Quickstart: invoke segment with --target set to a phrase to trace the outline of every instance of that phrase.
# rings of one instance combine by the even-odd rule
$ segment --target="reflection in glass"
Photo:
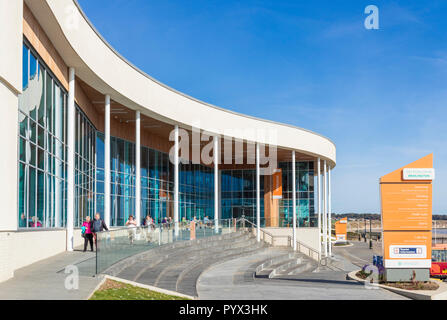
[[[66,192],[64,155],[64,137],[60,130],[55,134],[61,139],[56,148],[53,144],[55,140],[50,133],[54,129],[52,121],[54,112],[53,92],[57,90],[60,100],[56,104],[59,108],[58,114],[60,123],[65,123],[65,114],[63,102],[66,98],[66,93],[54,79],[34,50],[23,44],[23,91],[19,98],[19,107],[21,111],[18,118],[19,128],[18,147],[19,151],[18,178],[19,183],[18,190],[18,222],[19,228],[62,227],[65,223],[65,212]],[[56,179],[59,183],[55,183]]]

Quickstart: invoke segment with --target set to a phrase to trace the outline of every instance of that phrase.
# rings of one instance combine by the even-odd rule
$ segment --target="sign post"
[[[428,281],[431,264],[432,218],[432,182],[434,178],[433,155],[431,154],[384,176],[380,180],[382,225],[383,229],[383,255],[387,281]]]

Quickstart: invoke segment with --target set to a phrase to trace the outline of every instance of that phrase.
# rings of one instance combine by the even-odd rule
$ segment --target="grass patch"
[[[106,279],[102,286],[93,294],[90,300],[189,300],[189,299],[157,292],[143,288],[138,287],[128,284],[108,279]]]

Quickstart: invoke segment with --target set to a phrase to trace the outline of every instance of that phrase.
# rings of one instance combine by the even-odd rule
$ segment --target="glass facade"
[[[180,220],[184,217],[189,220],[195,216],[198,219],[202,219],[207,215],[210,219],[214,217],[214,168],[196,164],[186,163],[188,164],[181,164],[179,169],[179,212]]]
[[[317,217],[315,216],[314,201],[314,162],[296,162],[296,190],[297,212],[297,219],[300,227],[317,227]],[[282,171],[282,184],[283,196],[281,200],[279,200],[279,216],[280,226],[292,225],[293,221],[293,215],[292,168],[292,162],[280,162],[279,167]]]
[[[174,217],[174,166],[169,160],[169,154],[141,146],[141,219],[150,214],[155,221],[161,222],[164,217]],[[135,215],[135,144],[115,137],[111,137],[111,226],[123,226],[130,215]],[[190,219],[195,216],[200,219],[205,216],[214,217],[214,182],[213,169],[205,166],[181,163],[179,167],[179,219]],[[96,211],[104,214],[104,137],[103,133],[97,133],[97,140]]]
[[[39,228],[64,227],[66,214],[66,163],[65,159],[66,151],[65,139],[66,133],[66,92],[36,54],[27,44],[23,44],[23,93],[19,96],[18,157],[18,224],[20,228]]]
[[[18,212],[19,228],[54,228],[66,226],[66,178],[67,166],[66,161],[67,93],[31,47],[25,42],[23,46],[23,93],[19,96],[18,157]],[[98,131],[77,105],[75,115],[75,196],[74,227],[80,227],[86,216],[93,216],[97,211],[104,217],[104,134]],[[164,217],[174,217],[174,167],[166,153],[142,146],[141,151],[141,219],[150,214],[156,222],[161,222]],[[135,215],[135,143],[111,136],[111,197],[110,202],[112,226],[123,226],[130,215]],[[188,163],[179,163],[179,220],[206,217],[214,218],[214,172],[213,167]],[[221,219],[244,217],[254,221],[256,216],[256,171],[252,168],[220,171],[221,189]],[[314,207],[314,183],[313,162],[297,162],[296,166],[297,182],[298,219],[300,226],[316,226]],[[282,169],[283,189],[283,199],[279,201],[279,215],[280,227],[292,222],[292,202],[291,163],[283,162],[278,165]],[[264,217],[264,176],[260,180],[261,219]]]
[[[96,129],[80,109],[79,106],[76,106],[75,117],[75,194],[74,227],[81,227],[86,216],[94,217],[95,209],[95,178],[96,166],[95,162],[96,148]]]
[[[244,170],[221,170],[221,193],[222,219],[239,218],[243,215],[248,219],[255,222],[256,216],[256,170],[252,169],[246,169]],[[260,202],[261,206],[260,213],[262,219],[264,216],[264,177],[261,175],[260,184]]]
[[[120,226],[124,225],[130,215],[135,216],[135,147],[133,143],[115,137],[111,137],[111,200],[111,226]],[[96,136],[97,151],[97,165],[96,182],[97,194],[96,211],[103,216],[104,210],[104,134],[98,132]]]

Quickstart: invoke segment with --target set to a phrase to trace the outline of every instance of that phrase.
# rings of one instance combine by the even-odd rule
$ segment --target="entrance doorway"
[[[245,206],[235,206],[233,207],[232,208],[232,218],[236,218],[237,219],[242,218],[240,217],[245,216],[246,219],[251,221],[253,219],[254,215],[254,209],[253,207]]]

